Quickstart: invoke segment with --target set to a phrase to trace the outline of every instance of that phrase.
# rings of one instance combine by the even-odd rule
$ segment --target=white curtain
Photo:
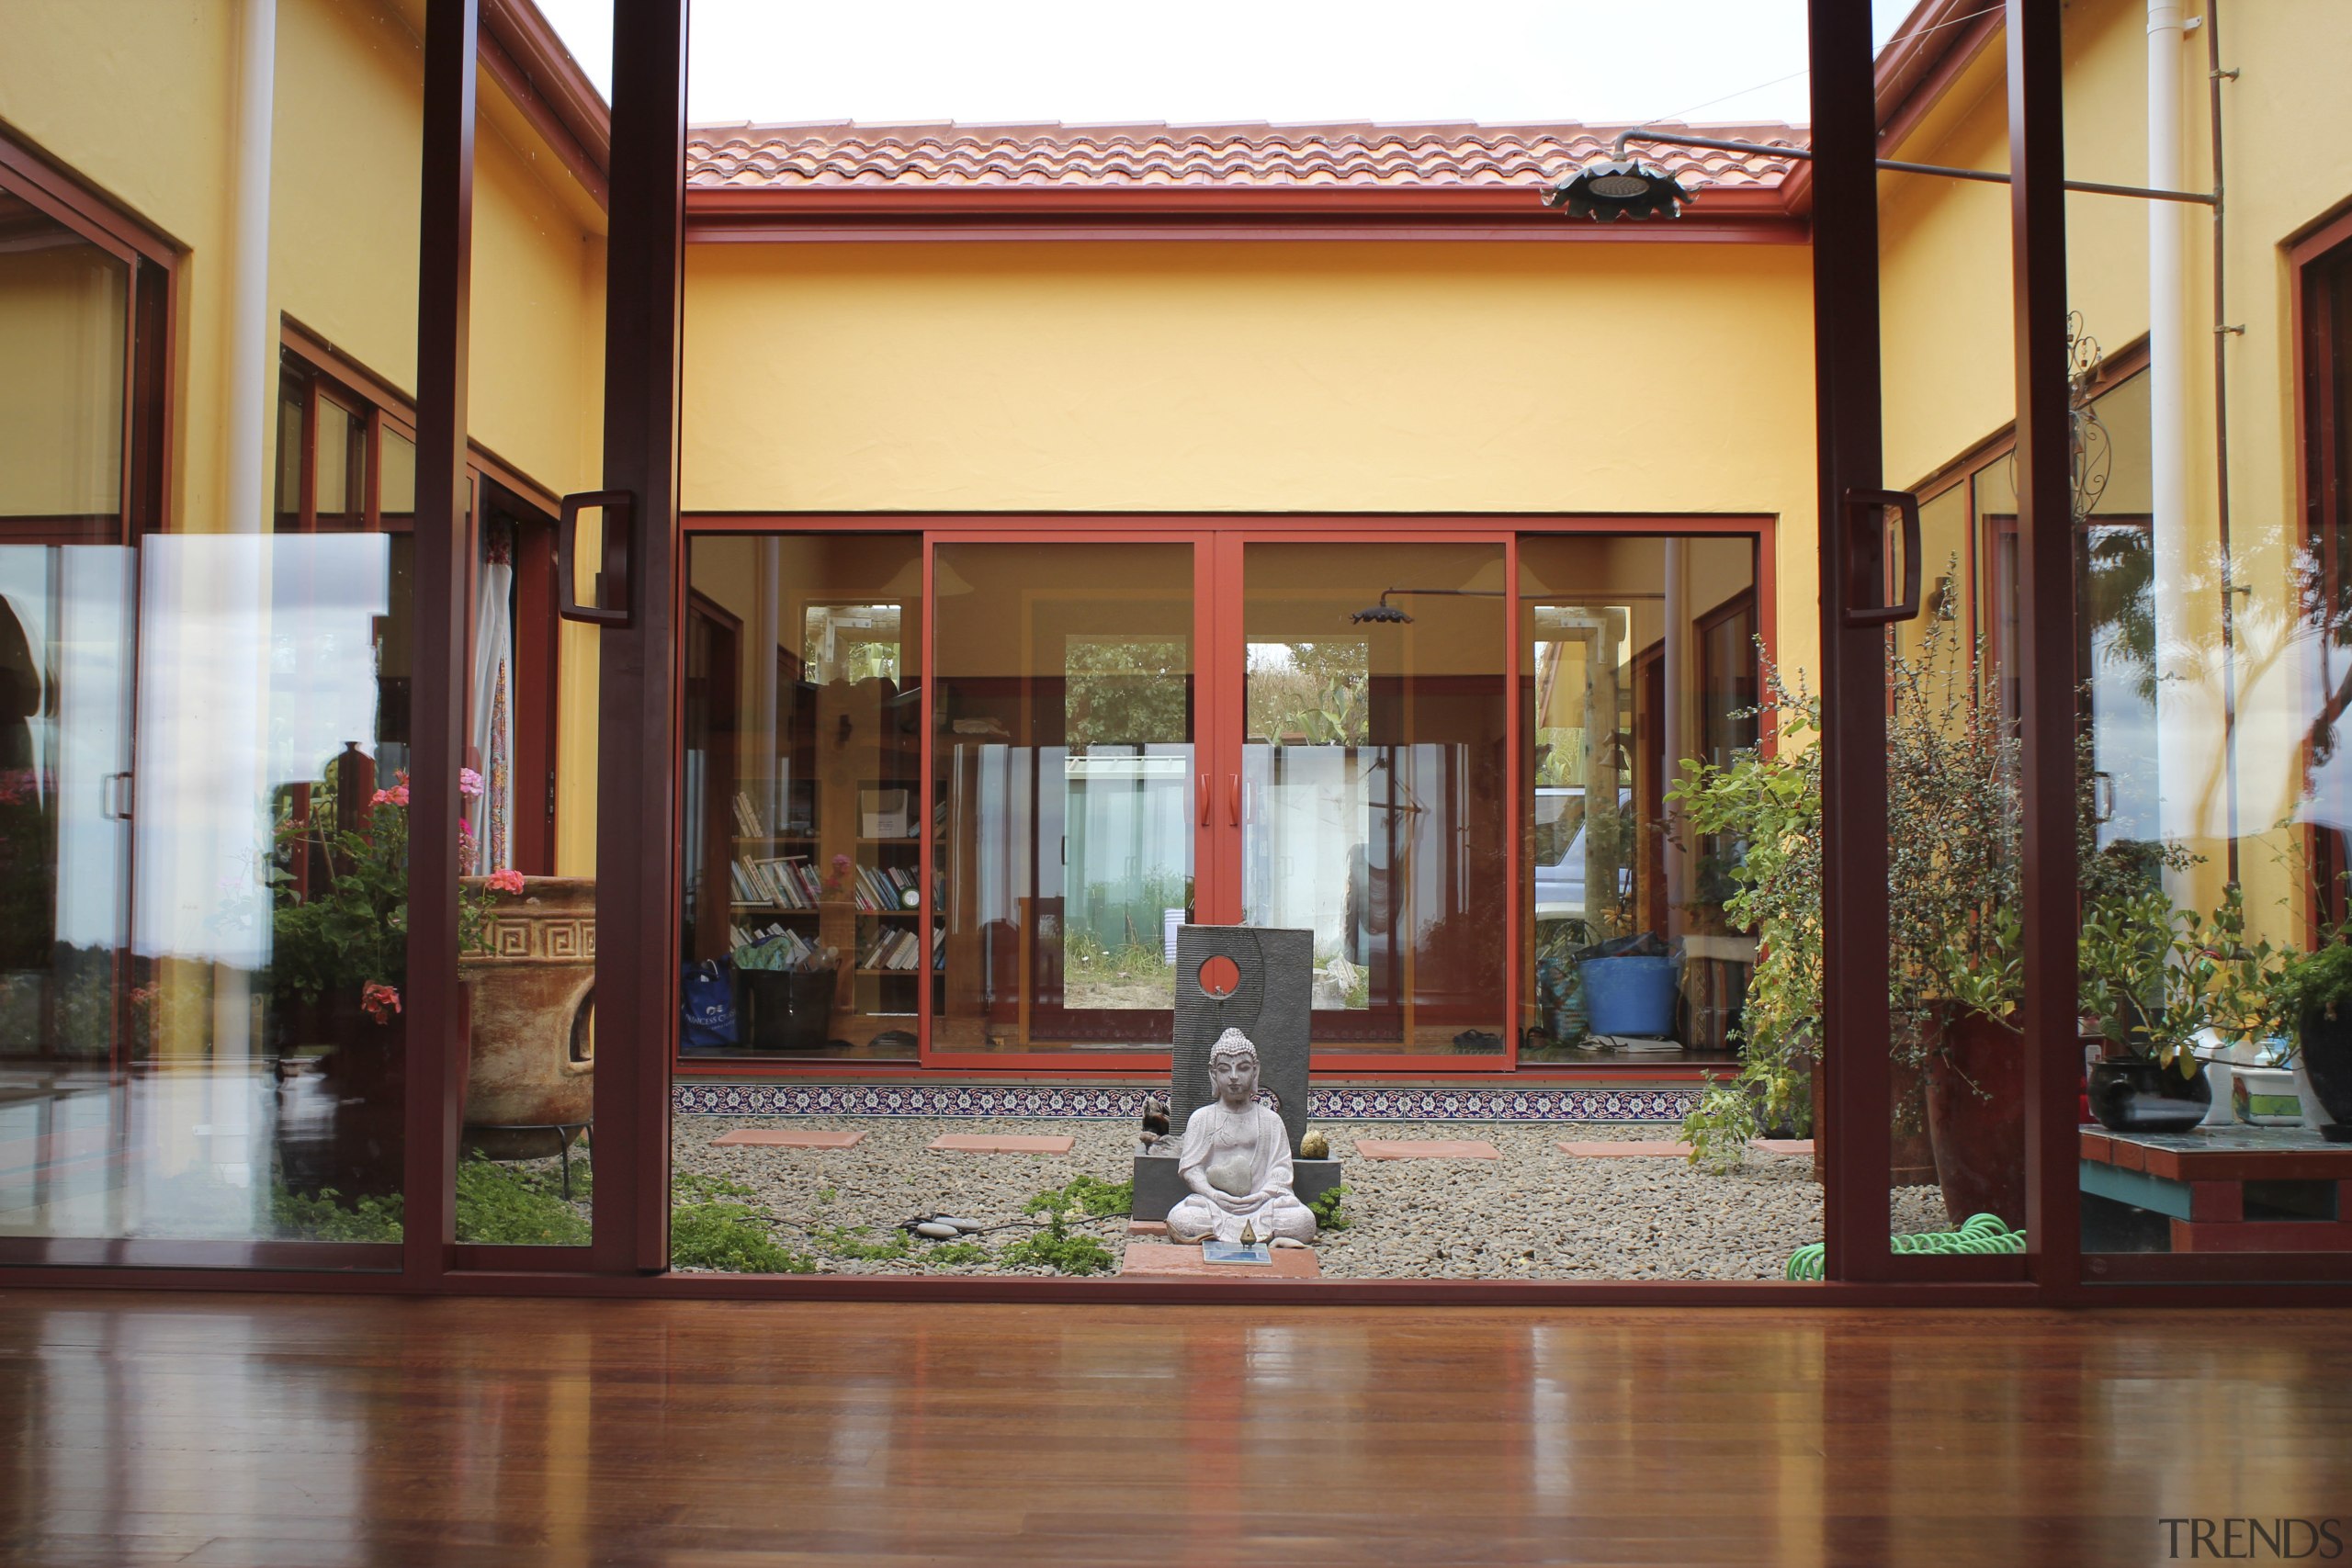
[[[483,793],[467,803],[467,817],[475,848],[475,874],[483,874],[513,865],[514,638],[510,604],[513,577],[511,535],[489,544],[480,574],[474,610],[470,751],[483,780]]]

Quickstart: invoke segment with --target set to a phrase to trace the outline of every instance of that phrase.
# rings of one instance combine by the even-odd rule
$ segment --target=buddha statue
[[[1293,1165],[1286,1130],[1278,1113],[1256,1101],[1261,1065],[1256,1045],[1238,1029],[1227,1028],[1211,1048],[1208,1067],[1216,1099],[1193,1112],[1184,1128],[1178,1171],[1192,1192],[1168,1212],[1167,1224],[1170,1239],[1188,1243],[1210,1236],[1227,1242],[1239,1242],[1247,1232],[1259,1241],[1304,1247],[1318,1234],[1315,1217],[1293,1191]]]

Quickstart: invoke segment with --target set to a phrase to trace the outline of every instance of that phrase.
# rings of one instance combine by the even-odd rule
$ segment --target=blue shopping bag
[[[731,965],[723,960],[709,960],[683,969],[681,989],[681,1043],[688,1047],[738,1044],[740,1038]]]

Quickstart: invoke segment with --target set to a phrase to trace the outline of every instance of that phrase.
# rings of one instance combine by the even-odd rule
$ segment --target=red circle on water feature
[[[1202,964],[1196,975],[1198,986],[1207,995],[1221,999],[1230,996],[1238,988],[1241,977],[1238,964],[1229,957],[1221,954],[1210,957]]]

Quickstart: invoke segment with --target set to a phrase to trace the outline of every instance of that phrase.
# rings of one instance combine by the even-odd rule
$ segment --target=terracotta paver
[[[1167,1235],[1168,1229],[1166,1223],[1131,1220],[1129,1230],[1130,1235],[1144,1236],[1163,1236]]]
[[[1354,1145],[1355,1152],[1366,1158],[1376,1160],[1439,1159],[1476,1159],[1500,1160],[1500,1151],[1491,1143],[1480,1140],[1382,1140],[1358,1139]]]
[[[865,1135],[863,1131],[750,1128],[731,1131],[713,1140],[713,1146],[764,1146],[828,1149],[845,1149],[856,1145]]]
[[[1071,1151],[1075,1139],[1069,1135],[1015,1135],[952,1134],[943,1135],[926,1146],[933,1151],[973,1153],[1046,1154],[1065,1154]]]
[[[1204,1259],[1199,1246],[1136,1240],[1127,1243],[1120,1272],[1124,1276],[1173,1276],[1249,1280],[1289,1280],[1319,1278],[1319,1263],[1312,1248],[1274,1248],[1269,1264],[1210,1264]]]
[[[1600,1141],[1562,1141],[1556,1145],[1561,1152],[1573,1156],[1592,1158],[1634,1157],[1688,1158],[1691,1151],[1690,1144],[1680,1142]]]
[[[1750,1140],[1750,1146],[1767,1152],[1788,1155],[1811,1156],[1815,1147],[1812,1139],[1778,1139],[1758,1138]]]

